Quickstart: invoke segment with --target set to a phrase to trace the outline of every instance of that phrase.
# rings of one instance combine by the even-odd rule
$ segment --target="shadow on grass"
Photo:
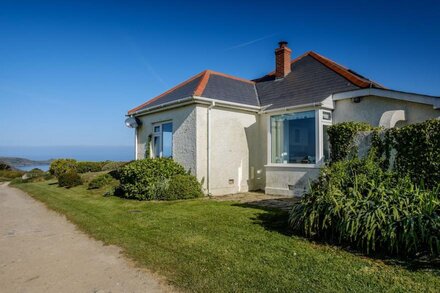
[[[277,208],[260,206],[253,203],[237,203],[232,205],[245,208],[259,209],[265,211],[265,213],[260,213],[255,217],[251,218],[254,224],[262,226],[265,230],[277,232],[284,235],[289,236],[295,235],[294,234],[293,230],[289,228],[288,221],[288,212]]]
[[[235,206],[246,208],[259,209],[266,212],[259,214],[251,219],[254,224],[262,226],[265,230],[279,233],[286,236],[295,236],[318,245],[336,247],[342,250],[358,256],[368,258],[382,262],[388,265],[398,266],[410,271],[428,271],[440,277],[440,258],[430,258],[425,256],[421,256],[416,258],[410,259],[399,257],[388,256],[380,253],[372,254],[366,254],[359,250],[353,248],[348,244],[341,244],[333,241],[322,239],[310,239],[290,228],[288,221],[289,215],[288,211],[277,208],[261,206],[252,202],[250,203],[242,203],[232,204]]]

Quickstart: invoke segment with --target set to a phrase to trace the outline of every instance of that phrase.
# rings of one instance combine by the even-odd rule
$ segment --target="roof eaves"
[[[436,109],[440,109],[440,97],[426,95],[414,93],[385,89],[369,88],[362,89],[350,91],[335,93],[331,96],[334,101],[348,99],[356,97],[373,96],[382,97],[412,102],[431,105]]]
[[[140,110],[164,96],[187,84],[197,78],[198,78],[204,74],[206,74],[206,71],[204,71],[198,74],[179,84],[165,92],[136,107],[128,111],[128,115],[130,115]]]

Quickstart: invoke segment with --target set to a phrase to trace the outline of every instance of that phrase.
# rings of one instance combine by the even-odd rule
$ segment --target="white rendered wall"
[[[197,176],[196,159],[197,146],[196,141],[196,109],[195,104],[181,107],[154,113],[138,117],[142,123],[137,132],[138,133],[137,140],[138,144],[137,151],[137,158],[141,159],[145,157],[145,148],[148,137],[148,135],[153,134],[153,126],[155,123],[171,121],[173,124],[173,159],[184,166],[186,170],[191,170],[192,174]]]
[[[210,124],[211,138],[210,150],[211,154],[210,159],[210,178],[209,182],[211,195],[217,195],[232,194],[251,190],[258,189],[256,170],[258,169],[259,147],[262,143],[259,139],[259,133],[258,114],[215,106],[210,110],[211,120]],[[197,174],[200,176],[208,172],[208,106],[204,105],[197,105]],[[205,189],[207,181],[205,176]]]
[[[347,99],[335,101],[335,108],[333,113],[334,123],[338,123],[346,121],[360,121],[367,122],[374,126],[378,126],[383,113],[387,111],[398,110],[404,110],[406,121],[397,123],[397,126],[400,126],[422,122],[429,119],[438,118],[440,115],[440,110],[435,110],[432,105],[428,105],[405,101],[393,99],[370,96],[366,97],[363,97],[359,103],[354,103],[351,99]]]

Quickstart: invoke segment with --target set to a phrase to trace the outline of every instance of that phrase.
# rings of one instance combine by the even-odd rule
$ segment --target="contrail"
[[[157,72],[147,59],[142,53],[139,47],[132,39],[127,36],[125,36],[127,40],[127,42],[131,48],[131,49],[141,62],[148,70],[153,77],[162,84],[162,85],[167,86],[166,82],[163,79]]]
[[[223,50],[226,51],[239,48],[245,47],[254,43],[270,38],[274,36],[279,35],[279,33],[276,33],[269,35],[258,38],[253,40],[236,45],[225,49]]]

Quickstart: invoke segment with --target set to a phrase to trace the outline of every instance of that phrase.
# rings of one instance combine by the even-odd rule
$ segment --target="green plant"
[[[36,168],[33,169],[25,173],[23,177],[23,183],[32,182],[38,182],[43,181],[45,180],[45,176],[50,173],[47,173],[45,172],[40,169]]]
[[[108,174],[103,174],[101,175],[100,175],[91,180],[88,185],[88,189],[96,189],[101,188],[108,185],[114,180],[113,177]]]
[[[169,158],[155,158],[157,159],[145,158],[147,159],[134,161],[122,167],[119,173],[119,179],[121,183],[121,189],[125,197],[142,200],[148,199],[152,199],[155,197],[156,185],[161,181],[180,174],[185,174],[184,168],[179,164]]]
[[[168,187],[166,191],[166,200],[187,199],[202,197],[203,195],[201,184],[198,182],[196,177],[188,174],[178,175],[174,176],[170,179],[168,183]]]
[[[435,187],[440,181],[440,120],[435,119],[426,121],[421,123],[408,125],[401,128],[394,128],[372,132],[372,146],[378,150],[378,161],[384,170],[390,168],[402,177],[409,176],[414,183],[418,184],[422,184],[426,187],[431,188]]]
[[[59,177],[60,175],[70,171],[76,171],[77,167],[77,161],[73,159],[57,159],[53,161],[52,160],[49,171],[53,176]]]
[[[79,174],[75,171],[73,170],[69,170],[63,173],[58,176],[58,184],[60,187],[64,187],[69,188],[77,186],[82,184],[83,183],[81,178]]]
[[[36,168],[35,168],[31,170],[26,173],[27,177],[30,178],[39,177],[43,177],[45,174],[45,172],[40,169]]]
[[[83,162],[78,162],[77,165],[76,171],[79,173],[93,172],[97,172],[102,171],[103,166],[107,163],[105,162],[99,162],[81,161]]]
[[[9,165],[1,161],[0,162],[0,170],[12,170],[12,167]]]
[[[127,162],[122,162],[112,161],[108,161],[110,162],[105,162],[104,166],[102,167],[102,171],[110,171],[118,169],[127,164]]]
[[[412,257],[422,253],[436,256],[440,255],[440,186],[431,190],[416,186],[408,177],[401,177],[394,173],[383,171],[377,162],[374,151],[368,157],[361,159],[356,158],[349,160],[341,161],[323,169],[318,180],[313,183],[309,192],[293,208],[290,214],[290,223],[293,228],[309,237],[314,237],[351,245],[368,253],[380,251],[382,253],[395,254]]]
[[[4,181],[8,181],[8,180],[20,177],[25,173],[22,171],[16,170],[12,170],[10,169],[8,170],[0,170],[0,182],[3,178]]]
[[[145,146],[145,158],[150,158],[151,156],[151,148],[152,134],[150,134],[149,136],[148,134],[147,140]]]
[[[331,152],[330,151],[331,163],[336,162],[357,154],[357,147],[353,143],[355,135],[361,131],[370,131],[374,128],[367,123],[363,122],[353,122],[344,122],[330,126],[328,129],[329,141]]]
[[[395,165],[395,171],[402,176],[409,175],[412,180],[417,183],[422,183],[428,187],[435,187],[440,181],[440,120],[436,119],[426,121],[422,123],[414,124],[405,126],[399,129],[395,129],[389,130],[393,140],[392,147],[396,150]]]

